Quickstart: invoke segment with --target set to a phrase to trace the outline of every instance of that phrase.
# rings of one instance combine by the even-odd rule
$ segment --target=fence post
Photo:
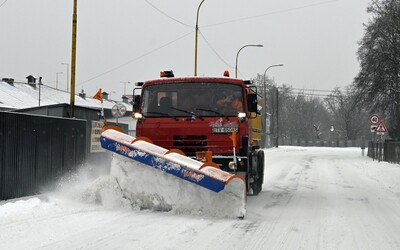
[[[365,146],[365,137],[363,136],[361,136],[361,144],[362,156],[364,156]]]

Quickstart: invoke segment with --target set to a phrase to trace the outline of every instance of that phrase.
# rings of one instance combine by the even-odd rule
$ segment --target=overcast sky
[[[239,78],[249,79],[263,73],[269,65],[283,63],[284,67],[268,69],[267,75],[275,79],[278,85],[284,84],[299,88],[306,88],[331,90],[336,87],[345,87],[351,83],[359,70],[359,65],[356,55],[358,44],[364,33],[363,23],[367,23],[369,17],[366,10],[370,0],[228,0],[205,0],[200,10],[199,23],[200,30],[198,52],[198,76],[221,76],[227,68],[234,78],[236,54],[241,47],[248,44],[262,44],[264,48],[248,47],[240,51],[238,59]],[[110,93],[112,98],[120,97],[126,85],[126,92],[131,93],[134,82],[157,78],[161,70],[173,70],[176,76],[192,76],[194,72],[194,50],[196,13],[200,0],[78,0],[78,22],[76,84],[76,93],[84,89],[88,95],[94,95],[98,87]],[[57,72],[64,72],[58,75],[58,87],[66,90],[67,66],[61,63],[70,63],[71,58],[72,0],[0,0],[0,77],[10,77],[18,81],[26,81],[25,77],[29,75],[42,76],[44,84],[56,86]]]

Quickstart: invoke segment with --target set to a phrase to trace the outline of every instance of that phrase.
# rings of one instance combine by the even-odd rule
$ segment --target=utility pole
[[[76,46],[77,26],[77,0],[74,0],[73,11],[72,32],[72,42],[71,63],[71,82],[70,103],[70,113],[69,111],[70,118],[72,118],[76,115],[74,115],[75,95],[75,77],[76,71],[75,73],[76,63]]]

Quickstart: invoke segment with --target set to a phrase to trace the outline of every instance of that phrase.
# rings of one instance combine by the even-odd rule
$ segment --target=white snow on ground
[[[107,175],[96,178],[89,178],[86,171],[65,179],[58,192],[51,192],[39,196],[0,202],[0,249],[190,249],[400,249],[400,165],[373,161],[369,158],[361,155],[361,150],[357,148],[318,148],[280,147],[266,150],[266,174],[263,189],[259,196],[248,196],[246,217],[242,220],[217,217],[212,214],[182,214],[171,212],[155,212],[148,210],[140,210],[125,199],[115,181]]]
[[[111,176],[115,176],[123,196],[130,200],[134,207],[147,208],[158,211],[169,211],[180,214],[203,215],[217,217],[235,218],[242,217],[245,213],[245,183],[240,179],[236,178],[230,181],[225,187],[225,189],[217,193],[167,173],[155,168],[142,164],[124,156],[114,154],[111,166]],[[175,167],[172,163],[171,167]]]

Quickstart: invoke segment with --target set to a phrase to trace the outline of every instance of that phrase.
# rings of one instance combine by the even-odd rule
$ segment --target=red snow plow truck
[[[247,194],[256,195],[261,191],[264,177],[264,152],[260,149],[261,133],[261,117],[258,111],[257,98],[257,88],[251,82],[227,77],[174,77],[173,71],[163,71],[158,79],[136,83],[133,100],[133,117],[137,119],[136,134],[138,138],[145,137],[149,138],[152,143],[168,150],[176,149],[188,157],[203,162],[212,162],[214,167],[241,177],[245,182]]]

